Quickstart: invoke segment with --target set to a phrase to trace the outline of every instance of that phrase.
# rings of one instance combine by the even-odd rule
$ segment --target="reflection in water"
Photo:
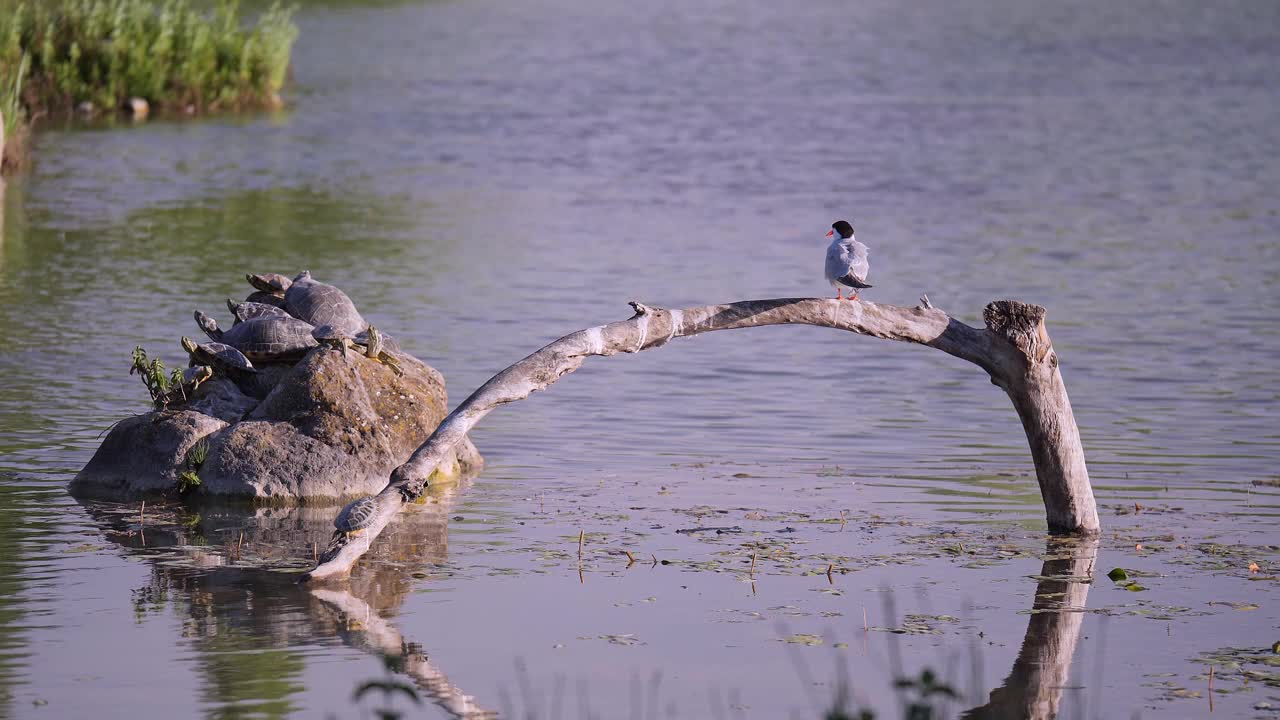
[[[341,636],[347,644],[369,651],[391,661],[388,666],[410,677],[421,690],[442,708],[455,717],[480,719],[497,717],[496,713],[479,707],[473,697],[464,694],[450,682],[447,676],[431,662],[417,644],[406,641],[398,629],[371,608],[368,603],[345,590],[318,587],[311,590],[312,595],[332,607],[340,616]]]
[[[1002,686],[991,692],[989,703],[966,712],[965,718],[991,720],[1021,718],[1044,720],[1056,717],[1062,691],[1067,681],[1082,624],[1098,546],[1097,540],[1049,539],[1046,549],[1046,557],[1037,586],[1026,633],[1013,667]]]
[[[436,705],[453,718],[498,718],[461,689],[391,622],[419,578],[447,559],[447,526],[454,490],[447,497],[438,489],[430,505],[409,507],[358,565],[347,587],[306,587],[296,579],[309,564],[299,560],[330,536],[332,509],[302,507],[243,510],[217,508],[194,515],[175,507],[150,508],[144,525],[135,506],[86,502],[84,508],[107,537],[152,563],[149,583],[133,592],[137,615],[177,608],[196,658],[207,718],[284,717],[300,709],[306,658],[297,648],[332,639],[382,658],[388,667],[408,677]],[[1056,717],[1081,629],[1098,546],[1096,540],[1049,538],[1022,646],[1003,684],[991,692],[989,703],[965,712],[965,718],[988,720],[1023,718],[1046,720]],[[0,689],[6,679],[0,665]]]
[[[429,660],[416,643],[407,641],[386,617],[395,615],[414,585],[414,579],[447,556],[447,515],[454,490],[436,491],[429,504],[407,508],[351,576],[350,589],[308,588],[298,583],[299,559],[308,557],[317,543],[326,543],[332,529],[332,508],[215,508],[192,515],[182,507],[148,507],[145,520],[136,507],[85,501],[84,508],[107,537],[152,563],[148,584],[133,591],[135,613],[140,616],[173,607],[183,619],[183,634],[194,648],[207,718],[286,717],[298,710],[306,661],[298,647],[332,638],[380,657],[413,680],[440,708],[457,718],[483,718],[495,716],[452,685],[447,676]]]
[[[28,634],[34,607],[27,601],[32,594],[38,594],[52,582],[55,571],[41,566],[51,547],[60,543],[56,512],[51,507],[53,498],[62,492],[21,487],[9,476],[0,472],[0,717],[9,717],[7,710],[19,687],[26,683],[27,673],[26,667],[30,649]]]

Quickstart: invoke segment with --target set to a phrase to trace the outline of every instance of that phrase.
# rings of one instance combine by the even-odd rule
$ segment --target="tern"
[[[837,299],[843,299],[842,292],[844,287],[850,287],[849,300],[858,300],[857,290],[873,287],[865,281],[869,271],[868,248],[855,239],[853,226],[847,220],[837,220],[825,237],[833,238],[826,254],[825,269],[825,277],[837,290]]]

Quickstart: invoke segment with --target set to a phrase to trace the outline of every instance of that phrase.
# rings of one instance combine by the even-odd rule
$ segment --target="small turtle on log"
[[[354,350],[367,357],[382,363],[392,370],[396,375],[403,375],[403,371],[393,356],[385,350],[384,337],[374,326],[370,325],[367,330],[353,338],[332,325],[327,324],[312,330],[312,336],[320,345],[341,350],[345,358],[349,350]]]
[[[291,317],[281,306],[266,303],[246,301],[242,302],[236,302],[227,298],[227,307],[234,317],[233,326],[257,317]]]
[[[316,327],[330,324],[339,331],[353,336],[369,325],[359,313],[354,304],[344,292],[335,286],[315,281],[309,271],[303,271],[293,279],[285,294],[285,308],[291,315]]]
[[[211,339],[234,347],[251,360],[276,361],[295,359],[318,345],[312,334],[313,326],[295,318],[286,316],[264,316],[253,318],[238,324],[226,331],[222,331],[215,320],[203,312],[195,311],[195,318],[198,325]]]
[[[371,524],[377,509],[377,504],[374,496],[366,496],[350,503],[342,509],[334,521],[335,528],[348,536],[355,536],[360,534]]]

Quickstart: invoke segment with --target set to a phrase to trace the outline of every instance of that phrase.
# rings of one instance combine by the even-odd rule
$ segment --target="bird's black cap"
[[[843,238],[851,238],[854,234],[854,230],[851,224],[845,220],[838,220],[831,227]]]

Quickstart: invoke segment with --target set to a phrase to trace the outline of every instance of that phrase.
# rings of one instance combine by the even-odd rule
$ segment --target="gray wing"
[[[833,242],[827,249],[825,265],[825,278],[834,285],[839,277],[845,276],[850,271],[851,261],[847,246],[842,242]]]
[[[869,271],[868,247],[861,243],[855,240],[846,240],[842,244],[850,247],[849,255],[850,259],[848,270],[858,279],[865,282]]]

